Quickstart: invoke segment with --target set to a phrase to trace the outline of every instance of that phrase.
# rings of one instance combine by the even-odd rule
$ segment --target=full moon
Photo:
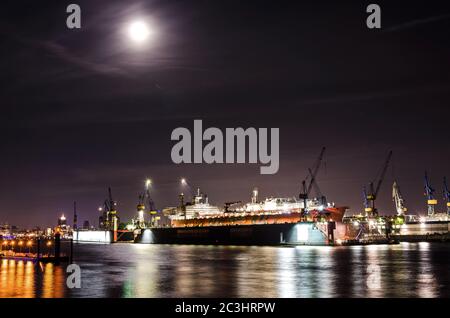
[[[128,32],[129,36],[133,41],[137,43],[141,43],[148,39],[149,34],[150,36],[150,31],[148,26],[145,22],[141,21],[134,21],[129,25]]]

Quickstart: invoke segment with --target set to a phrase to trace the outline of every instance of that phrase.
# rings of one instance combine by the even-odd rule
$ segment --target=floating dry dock
[[[321,230],[315,226],[315,222],[304,222],[300,223],[271,224],[241,225],[208,226],[188,227],[156,228],[142,230],[136,237],[135,242],[140,243],[171,244],[209,244],[232,245],[328,245],[330,242]]]
[[[410,234],[426,240],[425,234],[434,234],[438,228],[440,234],[448,232],[448,222],[413,222],[402,216],[379,216],[374,213],[343,218],[347,207],[338,207],[322,198],[318,199],[275,198],[271,197],[259,202],[257,189],[253,190],[251,202],[244,204],[237,202],[226,203],[223,210],[210,204],[207,195],[198,190],[191,202],[185,203],[183,193],[179,197],[180,201],[178,207],[168,208],[153,217],[161,222],[145,222],[142,213],[133,221],[129,230],[74,231],[74,241],[81,242],[110,243],[121,241],[131,241],[136,243],[159,244],[211,244],[234,245],[345,245],[378,244],[395,244]],[[138,204],[138,211],[143,212],[142,204]],[[115,209],[113,215],[117,215]]]
[[[394,244],[404,241],[449,241],[449,222],[405,223],[398,227],[395,224],[391,233],[386,236],[385,229],[375,230],[368,230],[362,234],[361,229],[368,225],[370,221],[365,223],[328,221],[301,221],[299,214],[292,213],[283,217],[269,219],[273,223],[268,223],[266,216],[261,218],[261,223],[247,224],[248,220],[240,224],[225,224],[217,219],[210,223],[203,220],[197,224],[192,220],[183,225],[178,224],[172,226],[138,229],[128,233],[127,239],[121,240],[149,244],[205,244],[238,245],[355,245],[382,244]],[[78,231],[74,236],[75,241],[97,243],[114,243],[112,231]],[[297,217],[297,222],[293,221]],[[290,218],[292,222],[287,222]]]

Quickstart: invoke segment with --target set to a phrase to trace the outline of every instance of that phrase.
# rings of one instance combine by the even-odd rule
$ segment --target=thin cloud
[[[431,17],[422,19],[418,19],[408,22],[402,24],[396,25],[386,28],[384,28],[383,32],[390,32],[399,31],[419,26],[425,24],[431,23],[449,18],[450,18],[450,14],[446,14],[444,15],[435,16]]]
[[[69,64],[74,65],[86,71],[107,75],[124,76],[131,76],[125,70],[108,64],[100,63],[95,63],[86,59],[84,59],[70,52],[63,46],[53,41],[46,41],[34,40],[24,36],[10,35],[14,33],[4,31],[9,29],[8,25],[2,25],[3,30],[0,34],[9,38],[14,41],[26,46],[44,50],[53,56]]]
[[[119,68],[106,64],[94,63],[85,59],[79,57],[71,53],[63,46],[54,42],[48,41],[40,43],[40,45],[49,52],[55,56],[66,62],[73,64],[82,68],[86,70],[98,73],[109,75],[115,75],[124,76],[128,74],[125,71]]]

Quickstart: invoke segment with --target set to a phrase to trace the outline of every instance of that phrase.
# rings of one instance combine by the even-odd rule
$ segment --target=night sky
[[[354,213],[362,210],[362,187],[376,177],[389,150],[394,150],[393,159],[377,201],[380,213],[395,213],[390,191],[394,178],[398,180],[410,213],[424,213],[423,176],[427,169],[442,209],[442,177],[450,174],[450,7],[443,2],[387,1],[205,1],[21,1],[2,1],[0,16],[1,87],[0,94],[0,221],[21,226],[54,225],[61,212],[71,216],[73,200],[77,200],[79,220],[98,224],[97,207],[103,203],[110,185],[122,219],[127,220],[135,214],[138,195],[147,176],[153,180],[153,197],[158,208],[176,205],[180,177],[185,177],[193,187],[200,186],[209,196],[211,203],[221,205],[226,201],[249,201],[252,188],[258,186],[262,196],[298,196],[301,181],[316,159],[322,146],[326,146],[325,164],[318,176],[319,187],[330,201],[349,206]],[[204,127],[280,127],[280,171],[275,175],[259,175],[259,164],[195,164],[174,164],[171,160],[171,131],[178,127],[193,128],[193,119],[202,119]],[[134,47],[123,33],[124,25],[137,18],[149,20],[154,33],[145,47]],[[374,2],[382,7],[382,30],[369,30],[366,26],[366,6]],[[76,3],[82,7],[82,29],[66,28],[66,5]]]

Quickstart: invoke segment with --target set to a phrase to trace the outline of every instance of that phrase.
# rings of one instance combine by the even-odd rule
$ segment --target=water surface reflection
[[[130,245],[126,244],[104,245],[75,245],[75,258],[82,270],[82,289],[68,290],[65,284],[66,278],[65,267],[48,264],[35,265],[31,262],[0,260],[0,297],[284,297],[450,297],[449,271],[450,245],[434,243],[406,243],[391,246],[315,247],[255,247],[164,245]]]

